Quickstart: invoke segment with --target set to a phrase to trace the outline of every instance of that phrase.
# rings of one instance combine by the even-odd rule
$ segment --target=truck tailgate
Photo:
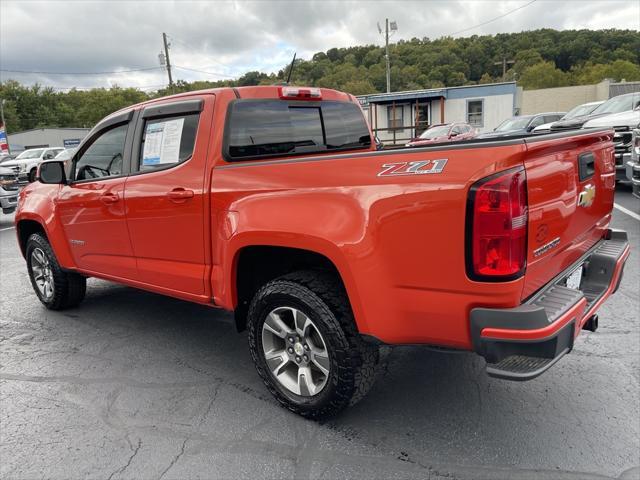
[[[614,198],[615,178],[614,148],[612,142],[613,130],[581,130],[572,135],[547,135],[543,137],[527,139],[527,151],[525,162],[529,211],[527,267],[522,298],[527,298],[557,275],[572,265],[604,235],[610,221]]]

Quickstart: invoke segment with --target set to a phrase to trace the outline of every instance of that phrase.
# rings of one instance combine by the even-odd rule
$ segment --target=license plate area
[[[566,277],[565,283],[566,287],[572,289],[579,290],[581,285],[584,267],[584,264],[581,264],[571,273]]]

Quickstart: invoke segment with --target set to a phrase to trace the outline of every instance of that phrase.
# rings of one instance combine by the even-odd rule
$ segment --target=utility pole
[[[384,32],[385,40],[385,52],[386,74],[386,88],[388,94],[391,90],[390,81],[390,67],[389,44],[389,40],[390,36],[397,31],[397,25],[396,21],[391,21],[391,23],[387,17],[385,20],[385,28]],[[382,30],[378,22],[378,29],[380,34],[382,35]]]
[[[513,60],[509,60],[505,57],[502,58],[504,59],[500,62],[495,62],[494,65],[502,65],[502,70],[503,70],[502,75],[502,79],[503,83],[506,79],[506,75],[507,67],[508,63],[510,65],[515,63],[515,61]]]
[[[169,44],[167,40],[167,35],[163,31],[163,40],[165,55],[166,69],[167,69],[169,84],[170,89],[173,89],[173,84],[169,54]]]
[[[390,93],[390,69],[389,46],[389,22],[388,17],[385,21],[385,48],[386,70],[386,89],[387,93]]]

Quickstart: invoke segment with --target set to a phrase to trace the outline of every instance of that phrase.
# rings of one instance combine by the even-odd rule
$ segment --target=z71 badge
[[[383,170],[377,176],[421,175],[426,174],[439,174],[443,171],[448,159],[437,159],[435,160],[428,160],[407,162],[391,163],[382,165]]]

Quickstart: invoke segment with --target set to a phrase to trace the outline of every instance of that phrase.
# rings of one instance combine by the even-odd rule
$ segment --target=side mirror
[[[457,132],[451,132],[450,137],[451,138],[458,136],[460,134]]]
[[[529,125],[526,130],[528,132],[529,132],[533,131],[536,126],[534,125]]]
[[[62,184],[66,183],[66,177],[64,167],[64,162],[60,161],[49,161],[41,163],[38,173],[38,178],[41,183],[48,184]]]
[[[54,158],[54,155],[50,153],[48,153],[42,158],[45,160],[50,160]]]

